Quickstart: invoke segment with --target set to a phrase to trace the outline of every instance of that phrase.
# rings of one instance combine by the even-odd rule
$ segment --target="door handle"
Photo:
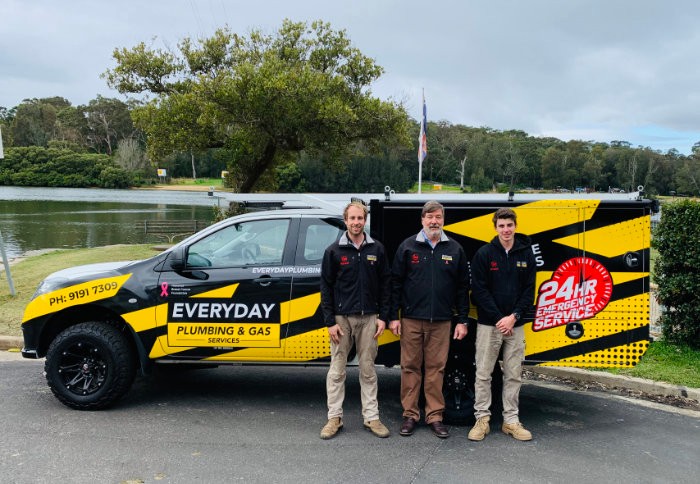
[[[254,282],[264,287],[268,286],[273,282],[279,281],[279,278],[266,275],[264,276],[259,277],[261,278],[254,279]]]

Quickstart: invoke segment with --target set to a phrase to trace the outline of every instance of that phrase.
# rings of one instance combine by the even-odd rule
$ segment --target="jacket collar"
[[[344,231],[339,240],[339,245],[348,245],[353,246],[353,245],[349,238],[347,234],[347,231]],[[367,244],[373,244],[374,240],[371,238],[369,234],[365,232],[364,235],[365,235],[365,239],[364,243]]]
[[[509,252],[511,252],[528,248],[533,244],[529,236],[518,232],[516,232],[514,238],[514,243]],[[492,239],[491,244],[501,251],[505,250],[501,244],[497,235]]]
[[[420,231],[419,231],[416,237],[416,241],[422,243],[430,244],[429,240],[427,239],[423,230],[422,230]],[[442,242],[450,240],[449,239],[443,230],[442,232],[441,230],[441,235],[440,239],[437,243]]]

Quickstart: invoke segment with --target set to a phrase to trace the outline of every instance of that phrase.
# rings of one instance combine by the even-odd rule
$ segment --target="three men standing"
[[[458,323],[455,328],[453,338],[462,339],[467,333],[469,275],[467,258],[461,245],[456,241],[447,237],[442,229],[444,222],[444,207],[436,201],[429,201],[423,206],[421,218],[423,228],[419,233],[404,240],[398,248],[392,267],[392,303],[390,329],[396,335],[401,335],[401,387],[400,396],[403,409],[403,420],[400,431],[401,436],[411,436],[420,417],[419,400],[422,382],[425,396],[425,421],[437,437],[446,439],[449,435],[447,427],[442,422],[445,403],[442,390],[444,372],[450,345],[451,321],[456,314]],[[397,318],[400,309],[401,321]]]
[[[367,206],[356,201],[345,207],[344,218],[347,230],[338,241],[327,248],[323,257],[321,276],[321,305],[331,341],[331,363],[327,377],[328,421],[321,431],[321,439],[333,438],[342,427],[347,358],[354,341],[359,362],[362,411],[366,428],[379,437],[388,437],[390,432],[379,420],[377,396],[377,377],[374,363],[377,353],[377,339],[384,331],[389,318],[391,332],[401,337],[401,386],[400,397],[403,410],[400,436],[411,436],[420,418],[419,399],[422,385],[425,399],[425,422],[438,438],[449,438],[449,431],[442,421],[445,402],[442,390],[444,371],[449,351],[452,320],[457,321],[452,337],[461,340],[467,335],[470,276],[468,261],[461,245],[443,232],[444,207],[436,201],[428,201],[423,207],[421,215],[422,231],[400,243],[390,272],[383,245],[363,232],[367,218]],[[516,213],[508,208],[500,208],[492,217],[497,236],[477,251],[471,265],[472,297],[477,309],[475,409],[476,423],[467,436],[470,440],[480,441],[489,433],[492,371],[503,349],[503,432],[519,440],[531,440],[532,436],[519,422],[518,409],[524,351],[524,318],[531,309],[534,299],[536,266],[529,237],[516,233]]]
[[[326,381],[328,412],[328,421],[319,434],[322,439],[331,439],[344,426],[342,421],[347,359],[354,342],[359,363],[359,376],[364,427],[380,438],[388,437],[391,432],[380,422],[377,397],[377,377],[374,363],[378,349],[377,338],[384,332],[389,315],[390,297],[390,270],[383,245],[364,232],[368,211],[366,206],[359,202],[352,202],[344,209],[344,219],[347,229],[340,239],[326,249],[322,262],[321,277],[321,306],[331,340],[331,362]]]

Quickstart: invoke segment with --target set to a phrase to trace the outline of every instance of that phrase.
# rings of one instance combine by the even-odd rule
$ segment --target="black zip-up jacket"
[[[511,314],[519,315],[514,326],[521,326],[530,315],[533,308],[536,272],[536,262],[532,251],[530,238],[523,234],[516,233],[513,247],[506,253],[497,236],[489,243],[481,247],[474,256],[471,266],[471,298],[477,309],[478,323],[494,326],[502,318]]]
[[[392,268],[392,303],[391,320],[397,320],[401,309],[401,316],[416,319],[435,321],[451,320],[456,315],[459,322],[466,324],[469,310],[468,292],[469,288],[469,276],[468,261],[461,245],[444,234],[433,250],[422,231],[415,236],[407,238],[398,247]]]
[[[330,245],[325,251],[322,262],[320,290],[321,294],[321,303],[325,324],[330,327],[336,324],[334,315],[377,314],[380,319],[388,321],[390,305],[390,270],[383,245],[366,234],[364,243],[357,249],[348,238],[346,231],[338,241]]]

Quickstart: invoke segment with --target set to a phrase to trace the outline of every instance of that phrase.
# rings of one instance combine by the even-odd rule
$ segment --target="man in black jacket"
[[[519,396],[525,347],[523,323],[533,305],[536,270],[535,261],[529,237],[516,233],[517,219],[515,212],[508,208],[500,208],[494,213],[493,222],[497,235],[490,243],[483,246],[476,253],[471,264],[472,278],[472,299],[476,306],[478,318],[476,341],[475,424],[468,434],[469,440],[480,441],[489,433],[492,373],[502,347],[503,353],[503,420],[502,431],[518,440],[525,441],[533,439],[531,433],[523,427],[519,420]]]
[[[421,218],[423,228],[416,236],[412,236],[403,241],[397,250],[392,269],[392,320],[389,327],[395,335],[401,335],[401,401],[403,409],[403,420],[400,431],[401,436],[411,436],[421,415],[418,405],[420,389],[423,382],[425,401],[425,421],[438,438],[448,438],[449,432],[442,420],[445,403],[442,391],[444,371],[449,350],[451,321],[454,315],[459,319],[454,332],[454,339],[462,339],[467,333],[467,321],[469,306],[467,294],[469,286],[468,261],[461,245],[456,241],[447,237],[442,229],[444,222],[444,207],[436,201],[428,201],[423,208]],[[423,379],[422,366],[426,372]],[[401,321],[397,318],[400,309]]]
[[[377,339],[385,329],[389,311],[390,291],[390,271],[383,245],[364,232],[368,208],[360,202],[352,202],[345,208],[344,219],[347,229],[338,241],[330,245],[324,253],[321,276],[321,302],[324,318],[331,340],[331,362],[326,381],[327,391],[328,421],[321,431],[320,438],[329,440],[344,426],[342,422],[347,360],[354,341],[359,363],[359,376],[364,427],[380,438],[389,437],[390,431],[380,422],[377,398],[377,378],[374,362],[378,351]]]

